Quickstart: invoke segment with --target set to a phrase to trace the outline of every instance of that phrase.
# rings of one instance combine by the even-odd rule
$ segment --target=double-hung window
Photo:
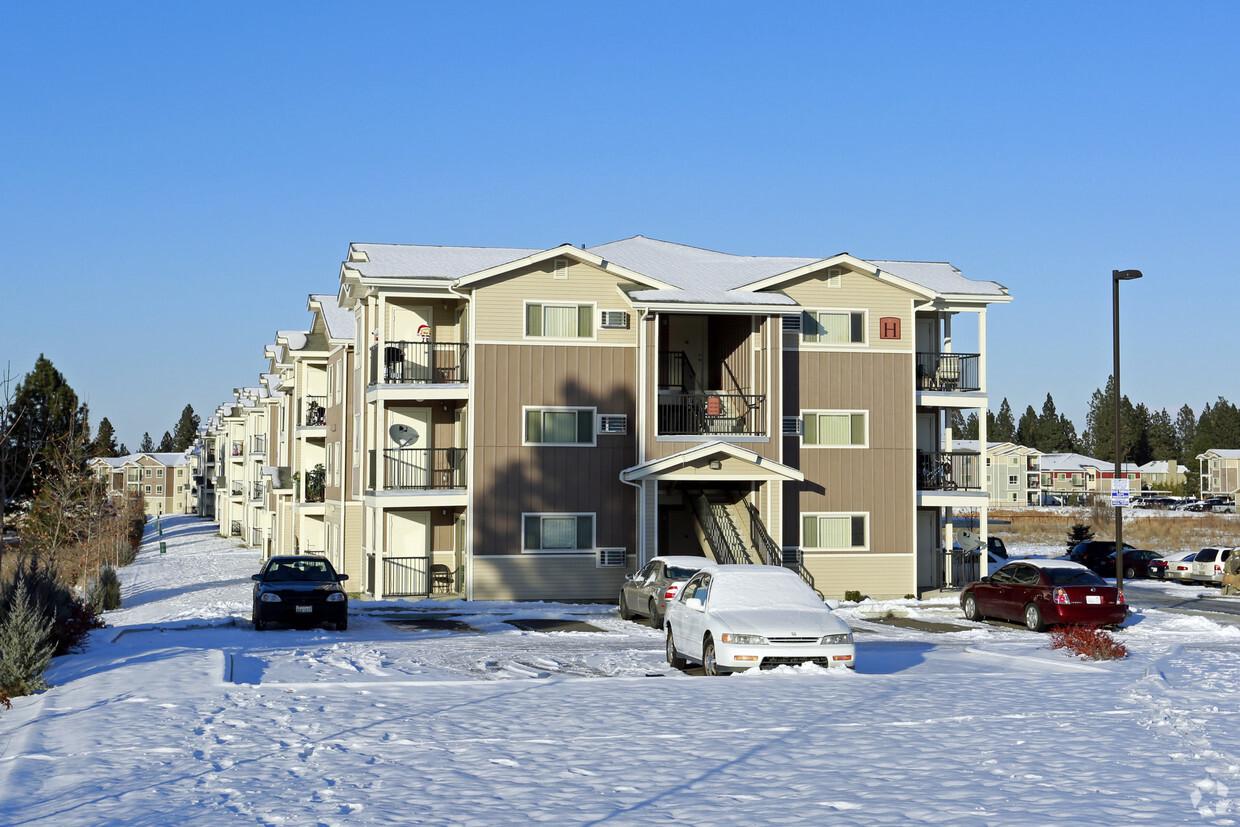
[[[523,518],[523,533],[522,548],[524,552],[574,552],[591,551],[594,546],[594,514],[526,514]]]
[[[528,445],[595,445],[595,408],[526,408],[525,412],[524,435],[524,443]]]
[[[594,305],[590,304],[570,304],[530,303],[525,305],[526,312],[525,333],[527,337],[552,338],[593,338]]]
[[[865,344],[866,314],[862,311],[831,310],[829,311],[804,311],[801,323],[802,342],[812,344]]]
[[[868,447],[868,414],[864,411],[805,411],[803,415],[802,440],[804,445],[843,447]]]
[[[868,514],[860,513],[814,513],[802,515],[802,549],[824,551],[860,551],[869,549],[868,524]]]

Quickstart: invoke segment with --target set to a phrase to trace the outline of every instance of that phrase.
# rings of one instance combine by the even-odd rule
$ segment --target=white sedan
[[[824,667],[855,667],[856,655],[851,629],[828,608],[820,597],[794,572],[780,567],[751,565],[724,565],[696,574],[667,606],[667,662],[680,669],[690,661],[701,663],[708,675],[726,674],[733,671],[813,662]]]

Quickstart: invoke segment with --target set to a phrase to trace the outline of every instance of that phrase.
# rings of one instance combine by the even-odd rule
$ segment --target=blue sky
[[[7,122],[0,134],[0,240],[4,245],[0,361],[21,376],[43,352],[129,447],[172,428],[187,401],[203,416],[264,370],[263,349],[278,329],[306,327],[305,295],[333,291],[350,241],[526,247],[600,243],[638,234],[741,254],[949,260],[970,277],[1003,282],[1016,298],[989,314],[991,396],[1040,410],[1047,391],[1081,429],[1089,396],[1111,373],[1111,269],[1141,268],[1146,278],[1123,285],[1123,391],[1153,408],[1201,407],[1222,394],[1236,403],[1236,268],[1240,4],[1230,3],[349,3],[22,3],[1,1],[0,100]]]

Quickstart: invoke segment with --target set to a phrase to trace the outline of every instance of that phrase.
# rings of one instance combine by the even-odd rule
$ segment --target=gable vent
[[[569,260],[566,258],[555,258],[554,263],[553,279],[567,280],[569,276]]]
[[[802,314],[798,313],[795,315],[784,315],[782,318],[782,330],[786,333],[801,333]]]

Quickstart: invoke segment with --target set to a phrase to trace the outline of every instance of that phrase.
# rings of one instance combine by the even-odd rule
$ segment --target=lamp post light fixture
[[[1112,484],[1113,499],[1118,500],[1114,493],[1121,477],[1122,457],[1121,435],[1120,347],[1119,312],[1119,285],[1121,281],[1143,278],[1140,270],[1113,270],[1113,333],[1114,415],[1115,419],[1114,438],[1115,463]],[[1123,508],[1117,504],[1114,507],[1115,533],[1116,582],[1118,590],[1123,588],[1124,547],[1123,542]]]

